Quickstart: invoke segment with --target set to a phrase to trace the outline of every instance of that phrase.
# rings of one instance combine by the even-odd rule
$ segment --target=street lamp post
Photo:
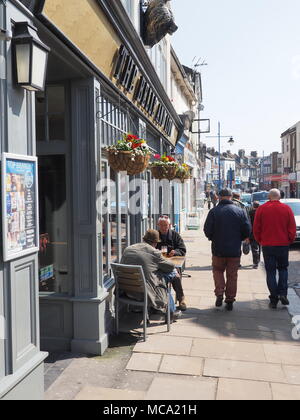
[[[228,144],[229,142],[230,146],[232,146],[234,142],[234,140],[232,136],[221,136],[221,125],[219,121],[218,124],[218,135],[216,136],[207,136],[207,138],[218,138],[218,179],[218,190],[220,190],[222,185],[221,174],[221,138],[229,138]]]

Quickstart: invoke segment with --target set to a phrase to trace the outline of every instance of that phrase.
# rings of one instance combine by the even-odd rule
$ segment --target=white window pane
[[[44,86],[44,73],[46,65],[46,63],[47,53],[43,51],[34,45],[33,46],[32,68],[32,84],[33,84],[41,88],[45,87]]]
[[[18,82],[19,83],[27,83],[29,82],[30,74],[29,75],[30,67],[30,45],[26,44],[22,44],[20,45],[16,45],[17,68]]]

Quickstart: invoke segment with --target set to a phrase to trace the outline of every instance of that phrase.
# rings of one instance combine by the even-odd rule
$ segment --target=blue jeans
[[[170,273],[163,273],[163,277],[167,284],[168,286],[168,283],[172,283],[172,282],[178,275],[177,270],[174,270]],[[176,311],[176,308],[174,300],[170,292],[169,298],[170,312],[173,313]]]
[[[271,297],[269,298],[274,299],[278,299],[278,296],[287,296],[288,292],[288,277],[289,255],[289,246],[274,246],[272,247],[263,247],[263,253],[266,271],[267,273],[267,282]],[[277,269],[279,274],[279,279],[277,284],[277,277],[276,279]]]

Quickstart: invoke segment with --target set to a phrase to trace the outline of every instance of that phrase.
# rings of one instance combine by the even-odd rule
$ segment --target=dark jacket
[[[172,262],[164,258],[163,257],[160,252],[151,246],[145,243],[139,243],[126,248],[121,260],[121,264],[135,265],[139,265],[143,267],[143,269],[147,285],[149,302],[152,307],[159,310],[165,308],[168,300],[167,295],[167,290],[165,282],[162,278],[161,273],[170,273],[174,270],[175,266]],[[138,293],[131,293],[129,296],[135,299],[140,300],[142,296]]]
[[[207,238],[212,241],[212,251],[213,255],[219,257],[236,258],[241,256],[241,245],[242,241],[249,237],[251,230],[251,226],[247,216],[243,210],[237,206],[231,201],[225,200],[221,200],[219,205],[210,211],[207,217],[204,228],[204,232]]]
[[[158,243],[157,248],[157,249],[161,250],[162,246],[167,246],[168,248],[168,253],[170,253],[173,249],[175,252],[175,256],[185,256],[186,254],[186,247],[183,240],[179,234],[175,231],[173,230],[169,230],[165,238],[160,234],[160,238],[162,242]]]

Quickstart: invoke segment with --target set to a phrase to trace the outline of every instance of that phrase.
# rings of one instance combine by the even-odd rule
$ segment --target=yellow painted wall
[[[115,61],[115,57],[121,44],[120,40],[104,14],[95,0],[46,0],[43,11],[43,15],[51,22],[73,43],[108,77],[112,79],[113,66]]]

